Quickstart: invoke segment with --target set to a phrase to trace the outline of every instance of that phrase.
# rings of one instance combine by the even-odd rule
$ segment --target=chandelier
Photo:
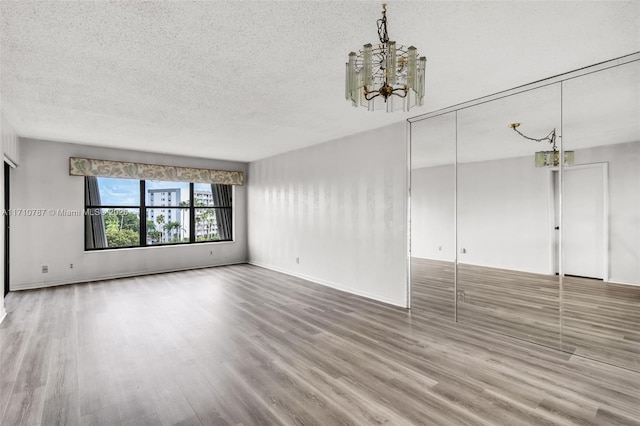
[[[369,111],[384,109],[388,112],[399,110],[409,111],[412,106],[423,106],[426,57],[419,57],[415,47],[396,46],[396,42],[389,40],[387,29],[386,4],[383,4],[382,18],[377,20],[378,32],[380,43],[375,46],[366,43],[358,53],[350,52],[346,66],[346,77],[345,92],[346,100],[351,100],[354,107],[360,106],[367,107]]]
[[[526,139],[538,142],[547,141],[552,147],[552,151],[539,151],[535,153],[535,167],[557,167],[560,163],[560,153],[557,148],[556,141],[556,129],[554,128],[548,135],[543,138],[538,139],[529,137],[525,135],[517,129],[521,123],[513,123],[508,126],[511,128],[521,136]],[[574,151],[564,151],[564,157],[563,166],[572,166],[574,163]]]

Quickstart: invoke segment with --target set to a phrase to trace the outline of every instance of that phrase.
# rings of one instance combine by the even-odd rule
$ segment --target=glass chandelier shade
[[[390,112],[397,110],[409,111],[413,106],[421,106],[424,102],[426,57],[419,57],[415,47],[398,46],[395,41],[390,41],[387,33],[386,4],[383,4],[382,18],[378,20],[378,30],[380,43],[375,45],[365,44],[358,53],[354,52],[349,53],[346,69],[345,94],[346,100],[351,101],[354,107],[363,106],[370,111],[379,110]]]
[[[535,167],[558,167],[560,164],[560,153],[557,149],[553,151],[539,151],[535,153]],[[574,151],[564,151],[564,159],[563,166],[572,166],[574,163]]]

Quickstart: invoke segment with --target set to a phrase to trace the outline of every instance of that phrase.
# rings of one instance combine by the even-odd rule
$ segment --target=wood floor
[[[563,277],[561,287],[559,277],[467,265],[458,265],[458,291],[464,291],[464,298],[458,302],[458,320],[464,324],[471,324],[526,340],[634,370],[640,372],[640,287],[607,283],[597,280],[569,277]],[[414,310],[422,310],[429,314],[452,319],[454,315],[454,263],[414,258],[412,262],[412,306]]]
[[[419,311],[406,311],[250,265],[240,265],[11,293],[5,299],[9,315],[0,326],[0,425],[280,425],[541,425],[640,425],[640,374],[455,322]]]

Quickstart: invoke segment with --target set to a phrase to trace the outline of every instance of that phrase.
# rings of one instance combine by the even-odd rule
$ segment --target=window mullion
[[[147,246],[147,224],[146,201],[145,189],[146,187],[146,180],[140,180],[140,246]]]
[[[194,188],[194,184],[192,181],[190,184],[190,204],[189,208],[190,226],[189,228],[190,240],[189,242],[192,243],[196,242],[195,231],[196,226],[195,217],[195,202],[194,195],[195,193]]]

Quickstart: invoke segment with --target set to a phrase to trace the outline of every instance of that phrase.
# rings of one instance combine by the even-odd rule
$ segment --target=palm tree
[[[200,213],[197,213],[195,217],[195,221],[196,231],[195,229],[196,240],[201,241],[202,239],[201,231],[200,229],[202,221],[202,217]]]
[[[157,242],[161,237],[161,232],[156,230],[149,230],[147,234],[150,239],[151,237],[152,242]]]
[[[182,226],[185,222],[185,213],[189,214],[189,210],[182,208],[181,210],[180,208],[181,215],[181,223],[179,228],[180,236],[180,240],[184,242],[184,232],[186,232],[186,229]],[[179,203],[179,207],[190,207],[190,200],[186,200]]]
[[[213,216],[213,211],[210,209],[206,209],[203,215],[203,219],[204,219],[207,231],[206,234],[206,238],[207,240],[211,240],[213,236],[212,234]]]
[[[160,242],[163,242],[164,238],[164,234],[162,231],[164,228],[163,224],[165,223],[165,219],[164,215],[161,214],[156,217],[156,222],[158,223],[160,231]]]
[[[172,231],[176,230],[180,230],[181,226],[180,227],[180,222],[176,221],[170,221],[172,222],[167,222],[164,226],[167,232],[167,237],[170,238],[174,232]]]

